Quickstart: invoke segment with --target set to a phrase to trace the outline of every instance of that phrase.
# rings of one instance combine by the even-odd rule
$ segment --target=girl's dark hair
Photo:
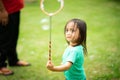
[[[76,19],[72,19],[66,23],[64,30],[64,34],[65,34],[67,25],[69,22],[74,22],[74,26],[76,26],[79,30],[79,35],[80,35],[78,40],[77,41],[78,44],[74,46],[81,45],[84,47],[84,54],[87,55],[87,48],[86,44],[87,34],[87,26],[85,22],[86,21],[80,20],[82,19],[78,19],[74,18]],[[68,40],[67,43],[69,44]]]

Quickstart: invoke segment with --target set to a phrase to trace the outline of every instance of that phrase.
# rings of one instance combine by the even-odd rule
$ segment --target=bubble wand
[[[64,4],[64,0],[58,0],[59,3],[60,1],[60,7],[56,12],[52,12],[50,13],[44,10],[44,0],[41,0],[40,3],[40,8],[44,14],[45,13],[48,17],[49,15],[49,28],[50,26],[49,33],[50,31],[49,36],[49,60],[51,60],[51,37],[52,23],[52,16],[58,14],[63,8]]]

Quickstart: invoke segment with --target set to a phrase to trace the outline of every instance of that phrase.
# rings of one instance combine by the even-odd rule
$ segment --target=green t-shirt
[[[83,48],[80,44],[79,46],[75,46],[75,47],[68,46],[65,51],[62,58],[63,59],[62,62],[63,64],[69,61],[70,62],[72,62],[72,65],[69,70],[64,71],[64,74],[67,80],[85,80],[86,77],[83,66],[84,60]]]

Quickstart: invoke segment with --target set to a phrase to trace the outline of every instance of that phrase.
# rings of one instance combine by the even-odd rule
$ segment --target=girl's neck
[[[76,47],[77,43],[71,43],[70,41],[70,46],[74,47],[75,45]]]

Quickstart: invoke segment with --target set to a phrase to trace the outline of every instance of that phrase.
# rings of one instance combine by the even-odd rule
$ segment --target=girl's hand
[[[52,63],[50,59],[47,63],[46,67],[50,70],[53,71],[54,67],[53,63]]]
[[[50,70],[53,71],[61,72],[69,69],[72,65],[72,63],[71,62],[67,62],[64,64],[58,66],[54,66],[52,62],[51,61],[50,59],[47,63],[46,67]]]

